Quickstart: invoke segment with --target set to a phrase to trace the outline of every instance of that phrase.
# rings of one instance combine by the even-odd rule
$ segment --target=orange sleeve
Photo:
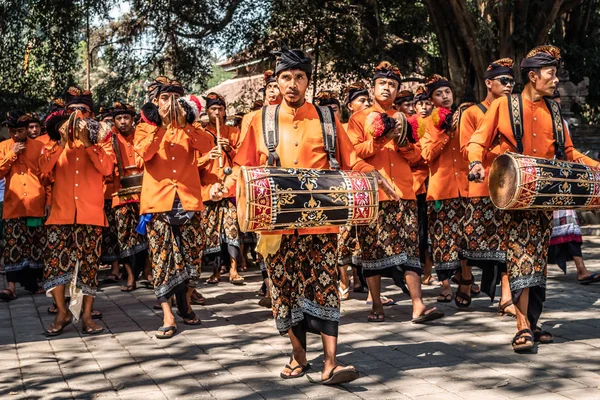
[[[166,132],[166,130],[160,127],[151,125],[146,123],[141,123],[136,129],[134,134],[135,152],[146,162],[150,161],[158,151],[162,140]]]
[[[57,142],[49,141],[44,147],[41,152],[39,161],[40,171],[43,173],[50,173],[53,169],[58,160],[65,149],[64,147],[60,146]]]
[[[188,136],[191,140],[191,146],[202,153],[205,153],[211,150],[213,146],[212,134],[211,136],[199,123],[195,123],[192,125],[188,124],[183,128]]]
[[[507,106],[505,97],[494,101],[489,108],[480,124],[473,133],[467,144],[466,153],[467,153],[469,162],[478,161],[482,162],[483,160],[485,150],[492,146],[491,144],[497,131],[500,109],[500,105]]]
[[[247,134],[241,144],[233,161],[233,165],[231,177],[225,182],[225,186],[230,193],[236,185],[242,166],[259,166],[260,159],[259,158],[259,148],[256,139],[255,129],[255,124],[253,123],[249,126]]]
[[[348,136],[354,146],[357,156],[362,159],[366,159],[370,157],[383,147],[387,141],[377,140],[370,138],[365,134],[363,125],[359,120],[360,115],[356,115],[351,117],[348,123]]]
[[[476,129],[477,120],[475,115],[471,112],[469,107],[464,113],[461,119],[459,127],[460,140],[461,152],[466,161],[468,159],[468,155],[467,146],[471,137],[473,133]],[[478,106],[472,106],[473,108]]]
[[[436,128],[432,118],[428,118],[426,131],[420,142],[422,149],[422,158],[430,163],[439,157],[444,147],[451,138],[444,131]]]
[[[9,172],[11,168],[13,163],[17,160],[17,156],[12,150],[12,148],[8,148],[8,150],[5,150],[5,146],[0,146],[0,179],[4,178]]]
[[[369,172],[373,170],[374,168],[357,156],[355,149],[343,126],[336,117],[335,119],[337,136],[336,139],[336,158],[340,164],[340,169],[345,170],[350,170]]]
[[[112,174],[114,170],[115,160],[112,144],[110,140],[106,140],[105,142],[96,144],[88,147],[85,149],[88,156],[97,170],[104,176],[108,176]]]

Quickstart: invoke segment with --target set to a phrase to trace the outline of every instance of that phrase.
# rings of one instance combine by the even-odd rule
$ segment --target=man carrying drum
[[[277,328],[280,334],[289,336],[293,350],[289,363],[282,370],[280,376],[285,379],[302,377],[310,367],[306,357],[306,333],[311,332],[321,335],[324,349],[324,367],[320,382],[328,385],[352,381],[358,377],[357,371],[351,366],[342,366],[337,363],[336,353],[340,308],[340,297],[337,288],[338,274],[336,253],[338,227],[324,227],[320,228],[274,231],[261,235],[261,240],[280,241],[266,260],[268,272],[272,285],[273,311]],[[337,135],[334,155],[325,150],[321,121],[318,108],[304,100],[310,80],[313,62],[300,50],[289,50],[285,48],[273,53],[277,56],[275,75],[284,100],[281,105],[267,107],[253,118],[245,138],[234,160],[234,178],[239,179],[239,166],[279,165],[286,168],[329,169],[339,162],[341,169],[352,169],[356,171],[372,171],[372,167],[357,158],[352,145],[339,121],[325,107],[323,113],[328,112],[329,128],[334,124]],[[278,139],[271,141],[267,149],[262,130]],[[229,181],[225,190],[229,193],[235,182]],[[382,180],[380,185],[390,189]]]
[[[539,46],[530,51],[521,63],[520,68],[525,87],[521,94],[502,97],[492,103],[479,127],[473,134],[467,146],[468,158],[470,162],[470,172],[477,182],[484,182],[486,175],[486,169],[482,162],[491,154],[500,154],[509,151],[531,156],[551,159],[555,158],[582,162],[587,165],[598,166],[597,162],[583,155],[574,149],[567,127],[563,126],[559,108],[555,101],[543,98],[552,95],[558,84],[557,70],[560,58],[560,50],[552,46]],[[551,228],[552,213],[548,211],[506,211],[502,219],[504,235],[503,239],[507,242],[506,261],[513,301],[516,307],[517,323],[517,332],[511,344],[516,352],[531,351],[537,343],[550,343],[553,339],[551,334],[542,330],[538,325],[545,297],[548,244]]]

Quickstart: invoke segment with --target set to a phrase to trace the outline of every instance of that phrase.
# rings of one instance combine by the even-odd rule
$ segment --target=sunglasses
[[[514,86],[515,82],[515,80],[511,78],[507,77],[502,77],[494,79],[495,80],[502,84],[504,86],[506,86],[510,84],[512,86]]]
[[[85,107],[68,107],[68,111],[71,112],[77,111],[77,110],[82,112],[83,113],[88,113],[92,112],[87,108]]]

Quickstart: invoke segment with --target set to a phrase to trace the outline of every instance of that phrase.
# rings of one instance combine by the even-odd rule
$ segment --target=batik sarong
[[[146,250],[148,246],[145,237],[135,231],[139,221],[139,203],[135,202],[131,202],[114,208],[116,220],[118,240],[119,259],[124,259]]]
[[[108,199],[105,199],[104,204],[104,212],[106,216],[108,224],[104,229],[102,237],[101,252],[100,262],[103,264],[110,264],[119,259],[118,237],[117,230],[117,224],[115,216],[115,211],[112,207],[112,200]]]
[[[429,235],[431,242],[432,258],[439,280],[446,280],[454,272],[459,269],[461,265],[460,258],[460,252],[464,242],[463,225],[463,220],[465,213],[465,199],[461,198],[454,198],[450,199],[431,201],[428,202],[428,211]]]

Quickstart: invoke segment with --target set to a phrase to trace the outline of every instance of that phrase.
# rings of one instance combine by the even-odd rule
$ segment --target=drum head
[[[245,233],[247,232],[248,224],[248,213],[247,196],[247,192],[248,188],[246,186],[247,179],[245,167],[242,167],[239,174],[238,181],[236,187],[236,202],[237,214],[239,226],[241,231]]]
[[[513,202],[518,186],[518,171],[512,158],[506,154],[502,154],[495,159],[490,169],[489,176],[489,185],[490,197],[493,203],[497,208],[504,209],[508,207]]]

